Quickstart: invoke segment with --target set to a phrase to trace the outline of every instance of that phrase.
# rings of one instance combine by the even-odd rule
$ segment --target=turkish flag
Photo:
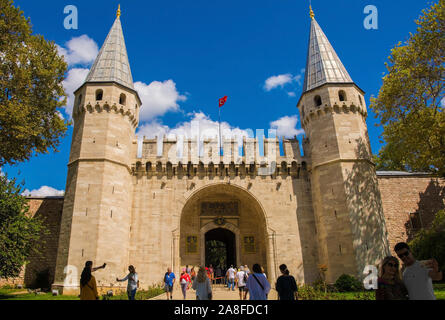
[[[227,101],[228,97],[226,96],[220,99],[219,100],[219,107],[221,108]]]

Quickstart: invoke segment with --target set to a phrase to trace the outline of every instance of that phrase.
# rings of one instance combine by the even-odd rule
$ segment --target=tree
[[[29,208],[25,197],[21,195],[22,191],[20,185],[16,185],[16,179],[8,180],[7,175],[0,175],[0,278],[11,278],[19,276],[22,266],[26,264],[29,257],[33,254],[38,254],[38,250],[42,245],[40,237],[48,232],[44,226],[42,219],[31,217],[28,212]]]
[[[432,225],[431,229],[428,230],[422,229],[409,244],[410,247],[415,257],[419,260],[425,260],[429,259],[434,258],[438,261],[439,265],[439,269],[444,270],[445,266],[445,211],[441,209],[436,215]]]
[[[5,164],[13,164],[27,160],[35,153],[48,153],[51,148],[55,151],[60,143],[60,138],[65,136],[68,124],[61,116],[57,109],[66,104],[66,95],[62,83],[68,66],[59,55],[55,43],[46,41],[42,35],[32,35],[30,20],[25,18],[19,8],[14,8],[12,0],[0,0],[0,167]]]
[[[423,10],[423,15],[415,22],[418,26],[416,33],[411,35],[405,44],[400,43],[392,50],[386,67],[388,72],[383,78],[383,84],[377,98],[371,98],[371,107],[380,121],[383,131],[382,138],[386,141],[386,145],[380,150],[377,163],[378,169],[394,170],[425,171],[445,175],[445,116],[444,112],[445,102],[445,87],[444,83],[445,73],[445,0],[440,0],[428,9]]]

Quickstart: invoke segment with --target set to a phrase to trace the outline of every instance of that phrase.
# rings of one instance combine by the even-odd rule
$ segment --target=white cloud
[[[43,186],[39,189],[30,191],[27,189],[21,194],[25,196],[40,197],[45,197],[60,196],[64,196],[65,192],[66,191],[61,190],[57,190],[51,187],[46,186]]]
[[[170,139],[174,139],[174,137],[182,135],[186,138],[196,138],[199,126],[199,130],[201,138],[209,138],[218,139],[219,135],[219,123],[210,119],[210,117],[201,112],[195,112],[188,115],[191,117],[190,121],[182,122],[175,127],[171,128],[155,120],[147,123],[139,127],[137,134],[140,137],[144,136],[149,139],[164,136]],[[236,127],[232,127],[228,122],[221,122],[221,133],[223,137],[236,139],[240,143],[243,137],[247,137],[248,135],[247,131]]]
[[[301,87],[303,78],[304,77],[305,69],[303,69],[305,68],[301,69],[299,74],[295,76],[289,73],[271,77],[266,80],[264,86],[264,90],[268,92],[274,89],[279,87],[284,88],[285,85],[291,85]],[[295,97],[296,95],[297,94],[293,91],[288,91],[287,93],[289,97]]]
[[[270,77],[265,81],[264,88],[266,91],[270,91],[278,87],[284,87],[284,85],[292,82],[292,74],[281,74],[283,75],[274,76]]]
[[[303,134],[304,134],[304,130],[302,129],[297,129],[296,127],[298,122],[298,118],[295,114],[295,116],[288,117],[290,116],[285,116],[277,120],[270,123],[271,128],[276,129],[277,131],[277,136],[281,136],[289,138]]]
[[[140,120],[145,121],[153,119],[156,117],[161,116],[170,111],[179,111],[179,102],[188,100],[186,96],[181,94],[177,91],[175,82],[172,80],[168,80],[163,82],[155,81],[148,85],[142,82],[135,82],[135,88],[138,92],[142,101],[142,106],[140,110]]]
[[[89,69],[81,68],[74,68],[69,70],[66,78],[63,82],[63,85],[68,96],[67,100],[67,104],[65,107],[65,112],[71,119],[73,109],[74,101],[74,91],[78,89],[84,82],[88,74]]]
[[[57,46],[59,54],[65,57],[65,59],[69,66],[82,65],[88,65],[95,61],[99,51],[97,43],[86,35],[83,35],[78,37],[73,38],[66,43],[66,47]]]

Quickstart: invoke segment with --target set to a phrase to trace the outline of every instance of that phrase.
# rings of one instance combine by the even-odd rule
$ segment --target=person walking
[[[236,286],[238,287],[239,291],[240,300],[246,300],[247,294],[246,287],[246,283],[248,278],[247,274],[244,270],[244,268],[242,265],[239,272],[237,272],[236,277]]]
[[[189,266],[187,264],[186,266],[186,274],[187,272],[190,276],[191,274],[191,270]]]
[[[252,268],[252,273],[248,276],[246,287],[249,293],[250,300],[267,300],[267,295],[269,294],[271,287],[268,281],[262,272],[260,264],[254,264]]]
[[[188,269],[183,269],[180,278],[180,283],[183,296],[184,300],[186,300],[186,293],[189,288],[191,281],[190,275],[185,271]]]
[[[404,263],[405,269],[403,272],[403,281],[408,291],[410,301],[411,300],[436,300],[432,283],[432,281],[440,281],[443,277],[443,273],[439,270],[437,261],[434,259],[418,262],[413,255],[408,245],[404,242],[400,242],[393,248],[399,258]]]
[[[167,300],[172,300],[172,296],[173,288],[175,280],[176,280],[175,275],[172,271],[170,267],[167,270],[167,271],[164,276],[165,291],[166,291],[167,296]]]
[[[87,261],[81,275],[80,282],[80,300],[99,300],[99,296],[98,294],[96,280],[94,276],[92,275],[93,269],[93,263],[92,261]],[[95,269],[97,270],[99,268],[94,268]]]
[[[379,269],[378,287],[376,291],[376,300],[408,300],[408,292],[401,278],[399,267],[399,263],[398,259],[392,256],[387,256],[389,257],[384,258]]]
[[[192,282],[195,280],[196,276],[195,268],[194,265],[191,269],[190,275],[191,277]]]
[[[294,277],[290,275],[290,273],[285,264],[282,264],[279,268],[282,274],[276,281],[276,290],[278,294],[278,300],[298,300],[297,297],[298,288]]]
[[[129,301],[130,300],[135,300],[135,297],[137,289],[139,285],[138,274],[137,274],[134,266],[132,265],[128,266],[129,273],[126,277],[122,279],[116,278],[116,281],[121,282],[129,280],[128,281],[127,288],[127,293]]]
[[[193,289],[196,290],[196,299],[199,300],[212,300],[212,290],[210,280],[207,275],[204,267],[200,267],[198,273],[198,274],[192,286]]]
[[[229,269],[228,269],[226,274],[227,278],[228,290],[229,288],[229,291],[232,286],[232,291],[235,291],[235,279],[236,271],[233,267],[233,265],[231,265]]]

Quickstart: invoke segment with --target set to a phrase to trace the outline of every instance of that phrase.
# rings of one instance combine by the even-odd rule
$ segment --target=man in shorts
[[[235,278],[236,272],[232,264],[229,269],[228,269],[226,274],[228,282],[228,285],[229,291],[232,286],[232,291],[235,291]]]
[[[165,289],[167,296],[167,300],[172,300],[172,298],[173,286],[176,279],[175,280],[175,275],[172,271],[171,268],[168,268],[167,272],[165,273],[164,278]]]
[[[246,286],[247,274],[244,270],[244,268],[242,265],[240,268],[240,271],[238,271],[235,278],[236,280],[236,284],[239,290],[240,300],[246,300],[247,293]]]
[[[412,300],[436,300],[433,287],[432,281],[440,281],[443,277],[443,273],[439,270],[437,261],[434,259],[423,261],[417,261],[413,255],[408,245],[408,244],[402,242],[397,244],[394,249],[397,255],[404,264],[405,268],[403,272],[403,281],[408,291],[409,299]]]

